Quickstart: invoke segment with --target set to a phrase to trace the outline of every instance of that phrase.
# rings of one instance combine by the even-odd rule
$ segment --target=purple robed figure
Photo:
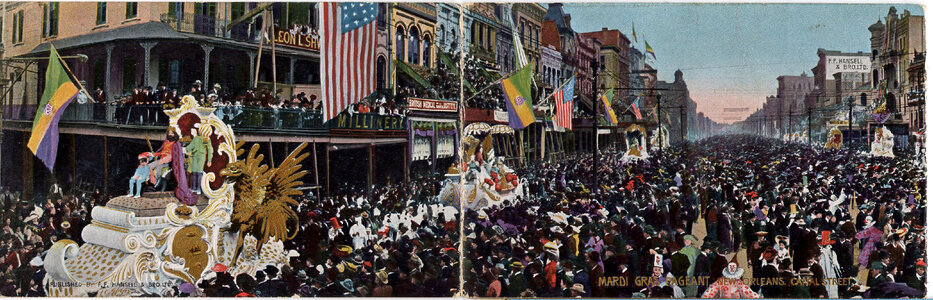
[[[197,196],[191,191],[187,185],[187,181],[186,170],[184,164],[184,155],[182,147],[180,143],[174,143],[172,151],[172,160],[171,162],[172,172],[175,177],[177,183],[178,183],[175,189],[174,194],[181,202],[187,205],[195,205],[197,202]]]

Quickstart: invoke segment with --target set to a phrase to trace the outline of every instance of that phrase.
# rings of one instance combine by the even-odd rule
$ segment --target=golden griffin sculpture
[[[293,239],[298,231],[298,216],[291,206],[299,204],[292,198],[303,193],[296,188],[304,184],[300,179],[307,173],[299,162],[303,161],[309,154],[303,151],[308,143],[302,143],[285,158],[277,168],[270,168],[269,165],[263,164],[264,156],[258,153],[259,145],[254,143],[246,157],[227,166],[221,173],[227,181],[233,183],[235,194],[231,219],[231,229],[239,232],[232,262],[236,262],[242,249],[245,235],[250,234],[257,239],[257,255],[264,244],[273,237],[281,241]],[[243,141],[237,143],[237,157],[244,157]]]

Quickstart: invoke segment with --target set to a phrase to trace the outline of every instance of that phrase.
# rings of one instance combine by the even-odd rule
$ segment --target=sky
[[[652,65],[658,72],[658,80],[672,82],[675,70],[681,69],[692,99],[697,102],[697,110],[716,122],[729,123],[740,121],[762,106],[767,96],[776,94],[777,76],[806,74],[813,77],[811,70],[818,62],[817,49],[870,53],[870,34],[868,27],[887,14],[890,4],[724,4],[712,3],[700,4],[678,3],[564,3],[564,12],[571,15],[571,27],[577,32],[599,31],[603,27],[618,29],[630,39],[633,25],[638,36],[637,48],[644,53],[646,39],[657,56]],[[905,8],[913,15],[925,15],[919,5],[895,5],[900,16]],[[744,113],[724,113],[723,108],[748,107]]]

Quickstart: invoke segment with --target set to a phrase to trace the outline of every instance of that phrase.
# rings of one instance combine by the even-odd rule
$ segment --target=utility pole
[[[661,99],[662,99],[660,94],[659,93],[656,97],[656,109],[657,129],[656,127],[657,135],[657,139],[656,139],[658,146],[658,150],[662,150],[661,143],[662,143],[661,136],[661,127],[662,129],[661,122],[660,114],[661,112]]]
[[[593,108],[592,113],[593,123],[592,127],[593,133],[593,150],[592,148],[593,156],[593,187],[592,191],[596,191],[599,187],[598,168],[599,164],[598,141],[598,114],[599,116],[597,105],[599,91],[596,87],[596,83],[598,82],[598,71],[599,69],[598,62],[595,56],[591,62],[592,74],[592,106]]]
[[[849,152],[851,152],[852,142],[852,136],[851,138],[852,132],[853,114],[853,110],[854,98],[850,96],[848,98],[849,114],[848,119],[849,117],[848,131],[850,131],[846,134],[849,135],[849,142],[847,146],[848,146]]]
[[[812,144],[811,131],[811,114],[812,112],[810,107],[808,105],[807,110],[807,130],[808,144]]]

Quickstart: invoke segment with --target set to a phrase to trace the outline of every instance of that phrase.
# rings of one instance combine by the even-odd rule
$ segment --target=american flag
[[[350,105],[371,94],[375,89],[375,61],[376,39],[376,21],[378,10],[378,4],[353,2],[342,3],[324,2],[322,11],[321,54],[321,64],[323,108],[323,116],[325,121],[332,119]]]
[[[641,98],[641,95],[640,95],[632,102],[631,106],[637,119],[642,119],[642,115],[638,106],[639,106],[639,102]]]
[[[572,131],[573,98],[575,79],[576,78],[572,77],[562,88],[555,92],[554,97],[556,104],[556,116],[554,125],[563,127]]]

